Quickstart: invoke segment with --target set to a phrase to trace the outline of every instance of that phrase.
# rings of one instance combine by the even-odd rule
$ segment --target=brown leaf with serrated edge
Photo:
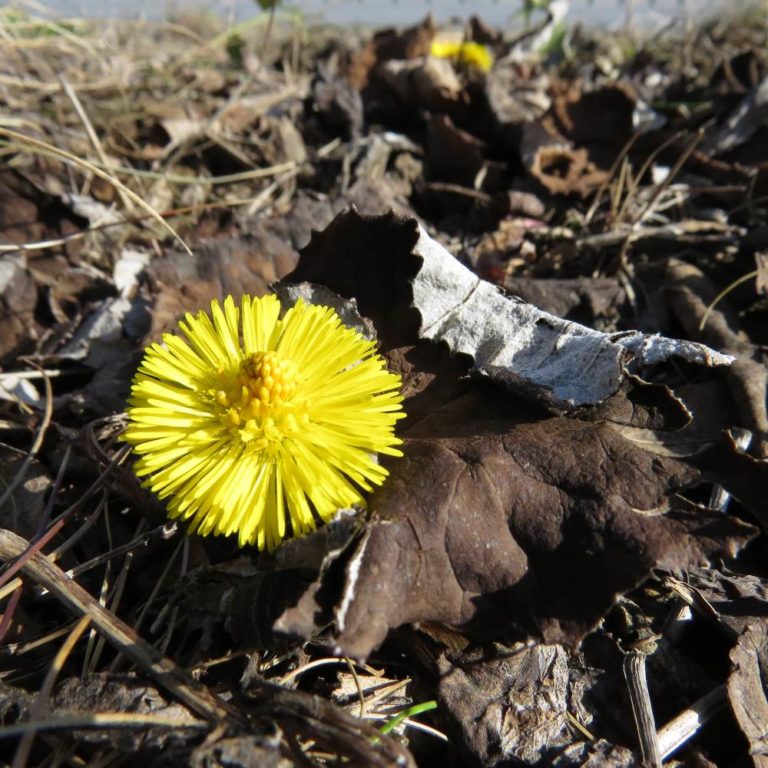
[[[445,346],[416,340],[420,313],[414,313],[407,280],[419,279],[431,256],[423,249],[414,253],[420,234],[406,222],[388,217],[370,218],[344,214],[308,246],[290,280],[315,280],[357,300],[360,311],[375,321],[390,368],[403,373],[406,414],[404,457],[389,463],[391,478],[368,500],[372,519],[346,562],[342,592],[314,585],[296,607],[284,613],[276,626],[282,631],[310,633],[323,606],[336,623],[336,651],[362,658],[384,639],[389,629],[409,622],[436,621],[459,627],[473,639],[532,636],[575,646],[623,592],[643,581],[654,567],[679,568],[734,553],[755,534],[753,528],[733,518],[693,506],[677,496],[702,482],[700,472],[679,459],[651,454],[607,425],[573,417],[556,417],[499,383],[466,379],[470,358],[451,355]]]
[[[705,367],[729,365],[733,359],[700,344],[635,331],[607,334],[563,319],[540,310],[527,303],[503,295],[495,286],[478,278],[432,238],[413,219],[393,216],[363,217],[353,210],[339,215],[320,236],[316,236],[302,252],[299,265],[285,280],[289,282],[317,282],[358,303],[362,314],[371,318],[387,346],[412,343],[418,337],[447,342],[450,351],[472,356],[474,370],[539,400],[548,397],[554,407],[567,411],[579,406],[594,405],[615,394],[628,374],[665,364],[672,357]]]
[[[621,437],[609,427],[566,418],[548,418],[491,385],[464,384],[470,391],[457,397],[457,380],[437,374],[417,394],[431,399],[426,408],[416,408],[414,423],[407,431],[406,457],[391,465],[392,477],[369,501],[375,520],[368,525],[365,539],[347,565],[346,584],[335,609],[338,651],[364,657],[385,637],[388,629],[409,622],[429,620],[464,627],[474,638],[531,635],[575,645],[613,603],[615,595],[641,582],[653,566],[679,567],[734,550],[751,536],[752,528],[717,513],[675,508],[674,493],[697,481],[697,473],[679,461],[650,455]],[[315,618],[288,612],[280,621],[281,630],[309,630]],[[406,380],[406,391],[420,373],[413,370]],[[444,386],[447,402],[437,406]]]
[[[588,424],[572,418],[549,418],[492,387],[478,387],[429,414],[407,431],[406,457],[391,465],[392,477],[368,502],[375,518],[347,568],[347,580],[335,612],[338,650],[352,656],[366,656],[386,635],[388,629],[410,622],[427,620],[465,627],[475,638],[534,635],[549,641],[576,645],[621,593],[642,581],[653,567],[677,568],[733,552],[753,534],[753,528],[714,512],[683,510],[673,496],[696,482],[698,474],[683,463],[645,453],[605,425]]]

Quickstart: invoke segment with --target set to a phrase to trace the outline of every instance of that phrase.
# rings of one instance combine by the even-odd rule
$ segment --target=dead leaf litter
[[[3,170],[0,174],[0,651],[0,760],[8,765],[398,766],[768,765],[768,555],[765,262],[768,251],[766,19],[751,9],[646,36],[558,26],[556,2],[523,32],[493,30],[478,20],[443,29],[431,17],[409,29],[345,30],[310,25],[300,14],[268,9],[231,28],[200,14],[161,22],[57,20],[8,7],[0,11]],[[137,480],[121,436],[127,393],[143,349],[212,300],[274,292],[284,301],[325,304],[378,346],[390,370],[402,375],[405,418],[398,426],[404,457],[382,459],[391,474],[361,510],[340,510],[332,523],[269,553],[190,535]]]

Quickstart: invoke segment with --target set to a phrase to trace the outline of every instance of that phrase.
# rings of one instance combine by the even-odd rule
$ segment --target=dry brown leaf
[[[578,86],[566,86],[557,82],[551,112],[561,134],[576,145],[589,147],[592,161],[598,156],[602,168],[604,164],[609,165],[633,134],[633,114],[635,110],[636,97],[631,86],[625,83],[616,83],[585,92]]]
[[[539,645],[532,647],[507,647],[495,645],[488,649],[474,649],[465,654],[443,655],[438,662],[441,677],[438,692],[441,708],[457,732],[459,743],[482,766],[508,765],[510,761],[527,765],[535,764],[549,753],[571,742],[572,737],[567,728],[568,694],[568,654],[559,645]]]
[[[197,248],[194,257],[182,252],[176,252],[152,261],[146,271],[158,294],[153,314],[150,338],[159,338],[162,332],[171,330],[184,312],[203,307],[214,298],[221,298],[229,294],[237,295],[248,294],[258,296],[266,293],[269,285],[290,270],[295,263],[296,255],[292,248],[283,240],[264,227],[244,237],[212,240]]]
[[[378,69],[380,77],[406,105],[430,110],[451,112],[458,104],[462,103],[464,88],[449,60],[427,57],[422,59],[388,61]]]
[[[405,279],[422,280],[422,271],[438,270],[424,243],[412,254],[419,236],[411,226],[390,217],[368,218],[344,214],[306,249],[290,280],[314,279],[358,300],[361,311],[372,318],[386,346],[390,367],[403,373],[406,400],[405,457],[390,463],[391,477],[369,500],[372,519],[365,527],[362,540],[348,559],[342,593],[331,596],[337,652],[363,658],[384,639],[389,629],[409,622],[436,621],[459,627],[475,639],[533,635],[548,641],[576,645],[622,593],[644,580],[653,567],[682,568],[716,557],[732,555],[755,534],[753,528],[737,520],[681,501],[679,495],[703,482],[699,471],[682,461],[656,455],[619,435],[611,426],[575,418],[554,418],[494,383],[462,379],[469,362],[425,341],[413,346],[417,328],[448,301],[438,280],[429,283],[435,305],[414,315]],[[278,621],[278,629],[308,634],[313,630],[322,599],[315,586]],[[441,274],[452,286],[454,277],[447,266]],[[463,304],[455,313],[457,322],[468,307]],[[422,285],[415,300],[430,292]]]
[[[684,567],[717,555],[731,554],[754,533],[750,527],[713,512],[683,510],[675,507],[674,494],[696,481],[696,472],[677,462],[652,456],[619,437],[612,429],[563,418],[531,419],[530,407],[511,409],[508,395],[497,396],[491,389],[472,393],[422,418],[407,434],[406,457],[392,466],[392,478],[369,502],[375,518],[347,567],[346,583],[335,612],[340,652],[363,657],[383,640],[389,628],[416,621],[440,621],[472,631],[475,637],[535,634],[550,642],[578,643],[614,601],[615,595],[640,583],[653,567]]]

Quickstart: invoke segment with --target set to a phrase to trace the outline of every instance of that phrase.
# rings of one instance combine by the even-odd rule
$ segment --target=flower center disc
[[[241,440],[257,450],[263,450],[276,445],[287,435],[298,431],[299,423],[307,421],[306,406],[294,401],[299,381],[298,370],[295,363],[273,351],[255,353],[243,360],[229,387],[216,392],[216,401],[222,409],[221,419],[226,426],[238,433]]]

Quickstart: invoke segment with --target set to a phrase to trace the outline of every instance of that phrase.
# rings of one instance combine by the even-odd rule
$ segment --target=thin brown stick
[[[205,686],[191,677],[171,660],[161,654],[130,627],[103,606],[81,586],[72,580],[43,554],[34,552],[22,567],[24,573],[47,590],[76,613],[89,616],[93,625],[115,649],[129,657],[138,667],[155,680],[158,685],[184,704],[193,712],[211,722],[231,721],[242,722],[242,717],[236,709],[217,697]],[[29,547],[29,542],[9,530],[0,530],[0,559],[11,561],[25,553]]]
[[[6,585],[24,566],[28,557],[40,550],[61,531],[67,521],[84,503],[92,495],[105,483],[111,472],[126,456],[130,449],[126,445],[123,450],[119,451],[111,462],[97,479],[76,502],[63,512],[59,516],[42,536],[29,543],[29,550],[13,562],[0,576],[0,587]]]

